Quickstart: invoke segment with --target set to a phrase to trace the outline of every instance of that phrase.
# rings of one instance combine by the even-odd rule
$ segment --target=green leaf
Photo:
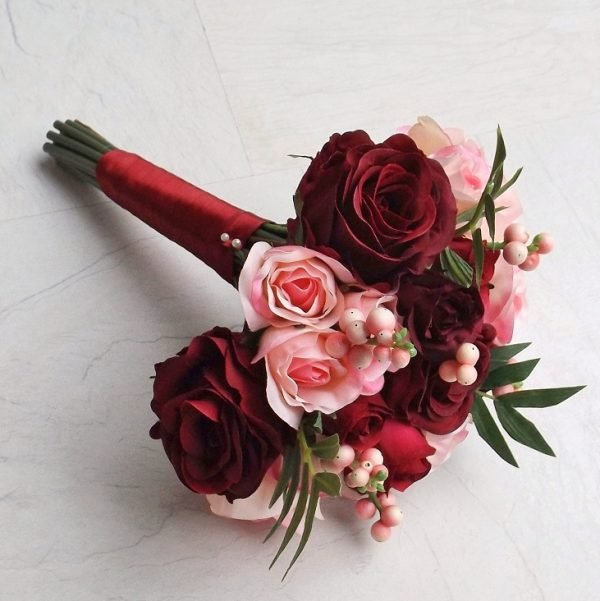
[[[298,546],[282,578],[283,581],[297,560],[304,549],[309,539],[311,533],[318,504],[320,491],[318,487],[314,485],[311,489],[305,516],[303,530]]]
[[[292,476],[295,462],[297,468],[299,463],[299,451],[296,445],[295,447],[288,447],[284,454],[282,468],[273,494],[268,507],[271,508],[284,492],[287,488],[288,483]]]
[[[480,394],[476,394],[476,398],[471,411],[475,426],[479,434],[483,439],[500,457],[513,466],[519,467],[500,430],[496,424],[489,410]]]
[[[473,269],[469,263],[448,247],[441,252],[440,257],[440,265],[446,277],[452,281],[466,288],[471,286],[473,279]]]
[[[496,367],[505,363],[530,345],[529,341],[524,343],[519,343],[493,348],[491,351],[491,364],[492,368]]]
[[[516,408],[543,408],[557,405],[582,390],[586,386],[574,386],[574,387],[522,390],[497,397],[500,402],[507,403]]]
[[[297,217],[300,218],[302,212],[303,204],[303,200],[300,195],[298,191],[296,191],[293,196],[293,204],[295,212]]]
[[[508,363],[490,371],[485,381],[480,388],[487,390],[497,387],[524,381],[531,373],[540,360],[538,359],[533,359],[515,363]]]
[[[493,242],[495,238],[495,209],[494,200],[491,195],[485,195],[484,207],[485,217],[488,227],[491,238]]]
[[[475,277],[476,285],[478,289],[480,288],[483,269],[484,257],[484,249],[481,231],[481,228],[476,228],[473,233],[473,244],[475,268]]]
[[[340,496],[341,492],[341,481],[339,475],[323,472],[316,474],[313,478],[308,502],[304,519],[304,526],[300,541],[295,553],[282,579],[283,581],[304,549],[309,539],[312,529],[320,495],[322,492],[330,496],[335,497]]]
[[[303,205],[303,200],[300,195],[298,191],[296,191],[293,196],[293,203],[296,215],[296,230],[293,241],[298,245],[304,245],[304,234],[302,221],[301,216]]]
[[[457,215],[456,222],[458,224],[465,223],[469,221],[474,217],[477,207],[476,205],[462,212]],[[497,213],[506,209],[509,208],[505,206],[495,207],[495,212]]]
[[[276,562],[295,534],[303,518],[308,498],[309,490],[309,466],[304,462],[302,473],[302,482],[296,506],[290,522],[280,546],[276,554],[269,567],[270,570]]]
[[[313,479],[313,487],[318,486],[319,490],[331,497],[336,497],[341,495],[341,480],[339,475],[337,474],[325,472],[318,472]]]
[[[511,406],[500,401],[496,400],[494,403],[499,421],[505,430],[514,440],[531,448],[547,455],[554,456],[556,455],[533,423],[518,412]]]
[[[505,183],[495,192],[494,199],[496,199],[506,192],[512,185],[516,182],[523,170],[523,167],[520,167],[506,183]]]
[[[294,449],[295,453],[293,457],[293,463],[290,469],[291,473],[288,485],[284,492],[284,498],[281,512],[278,518],[263,541],[263,543],[270,539],[280,526],[291,509],[295,497],[296,497],[298,486],[300,479],[300,451],[297,445]],[[269,504],[271,508],[273,503]]]
[[[311,445],[311,453],[322,459],[328,459],[330,460],[335,458],[339,450],[339,434],[334,434]]]
[[[497,135],[496,142],[496,146],[494,158],[491,171],[492,171],[492,175],[501,167],[506,158],[506,149],[503,137],[500,126],[498,124],[496,133]]]

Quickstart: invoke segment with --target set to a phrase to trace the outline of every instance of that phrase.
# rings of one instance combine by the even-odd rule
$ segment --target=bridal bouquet
[[[522,385],[539,360],[515,360],[528,343],[511,343],[514,320],[524,308],[525,273],[538,267],[541,256],[553,250],[553,237],[543,232],[532,237],[517,220],[522,208],[511,188],[521,171],[506,179],[503,168],[506,152],[500,129],[492,165],[487,163],[482,149],[459,130],[441,128],[433,119],[424,117],[378,144],[361,130],[332,135],[310,163],[293,196],[295,215],[285,224],[274,223],[218,199],[133,154],[119,149],[78,121],[56,122],[44,148],[65,170],[99,188],[114,201],[198,257],[238,290],[245,324],[241,333],[218,326],[196,337],[175,356],[157,364],[152,407],[158,418],[149,435],[160,440],[180,480],[193,491],[205,495],[214,514],[237,519],[274,520],[267,539],[283,525],[287,527],[273,564],[297,533],[299,537],[290,568],[306,545],[323,497],[341,497],[354,503],[358,518],[372,520],[371,536],[384,542],[403,518],[392,491],[403,491],[445,461],[473,424],[477,432],[505,461],[518,466],[501,429],[512,439],[550,456],[554,453],[535,426],[519,410],[557,405],[582,388],[527,389]]]

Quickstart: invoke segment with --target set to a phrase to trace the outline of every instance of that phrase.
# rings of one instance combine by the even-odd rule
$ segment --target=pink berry
[[[440,364],[438,370],[438,374],[441,379],[446,382],[451,383],[457,381],[457,371],[460,365],[456,360],[447,360]]]
[[[410,361],[410,354],[406,349],[396,348],[391,351],[391,358],[392,366],[396,369],[394,370],[402,369],[408,365]]]
[[[515,388],[512,384],[509,384],[497,387],[492,390],[492,393],[495,397],[514,392]]]
[[[475,367],[471,365],[463,364],[465,365],[460,365],[457,371],[457,380],[459,384],[466,386],[473,384],[477,379],[478,375],[477,371]]]
[[[534,243],[538,248],[538,253],[543,254],[548,254],[553,250],[554,246],[554,239],[552,235],[547,233],[539,233],[534,239]]]
[[[351,345],[345,334],[341,332],[334,332],[327,337],[325,341],[325,350],[331,357],[339,359],[343,357],[349,352]]]
[[[367,460],[363,460],[361,459],[360,467],[366,470],[371,474],[372,468],[373,468],[373,464],[371,461]]]
[[[391,358],[391,351],[389,347],[381,346],[376,346],[373,352],[374,357],[379,363],[384,364],[390,362]]]
[[[379,345],[390,347],[392,345],[393,337],[393,330],[389,329],[382,329],[376,333],[377,341]]]
[[[462,343],[459,347],[456,353],[456,361],[461,364],[475,365],[479,359],[480,355],[480,351],[476,345],[472,343]]]
[[[374,448],[370,448],[361,452],[359,456],[359,461],[370,461],[374,465],[378,465],[382,464],[384,460],[382,453],[378,449]]]
[[[381,515],[381,523],[388,527],[394,527],[400,524],[401,520],[402,522],[403,515],[400,509],[396,506],[388,506],[383,509]]]
[[[383,472],[384,473],[384,477],[381,481],[385,480],[388,476],[389,475],[389,471],[387,467],[384,465],[380,464],[378,465],[374,465],[371,470],[371,476],[376,477],[379,473]]]
[[[345,310],[339,322],[340,329],[344,331],[346,330],[349,324],[355,321],[364,321],[364,315],[360,310],[353,308]]]
[[[331,461],[337,469],[342,469],[351,465],[355,458],[355,451],[351,446],[347,445],[341,445],[338,450],[336,457]]]
[[[384,542],[390,538],[392,531],[389,527],[384,525],[381,521],[376,521],[371,527],[371,535],[374,540],[378,542]]]
[[[396,500],[394,496],[390,493],[379,493],[377,496],[379,503],[382,508],[388,507],[396,505]]]
[[[365,343],[369,337],[369,333],[367,329],[364,321],[358,320],[349,323],[345,330],[347,337],[352,344],[356,345],[360,345]]]
[[[376,512],[376,506],[368,499],[364,498],[357,501],[354,506],[355,512],[357,516],[361,519],[366,520],[373,518]]]
[[[371,363],[373,359],[373,348],[367,345],[358,345],[352,347],[348,354],[348,359],[350,363],[355,369],[360,370],[367,368]]]
[[[526,271],[531,271],[535,270],[538,266],[540,262],[540,255],[536,252],[531,252],[525,261],[519,265],[519,269]]]
[[[369,483],[370,476],[369,472],[363,468],[359,467],[348,474],[345,478],[345,483],[351,488],[362,487]]]
[[[528,255],[528,251],[527,247],[524,243],[517,241],[513,241],[506,244],[503,251],[503,256],[506,262],[512,265],[520,265],[527,259]]]
[[[504,234],[504,241],[508,243],[509,242],[517,241],[518,242],[525,243],[529,240],[529,235],[524,226],[516,222],[511,224],[505,229]]]
[[[393,312],[383,306],[379,306],[372,310],[367,317],[366,322],[367,327],[371,334],[375,335],[382,330],[394,330],[396,326],[396,318]]]

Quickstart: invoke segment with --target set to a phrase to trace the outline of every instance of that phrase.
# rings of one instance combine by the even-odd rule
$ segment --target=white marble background
[[[592,601],[600,598],[599,499],[600,411],[597,396],[600,221],[600,10],[597,0],[336,2],[324,0],[144,0],[3,0],[0,13],[0,599],[26,601],[339,600],[369,598],[414,601]],[[280,584],[281,569],[266,571],[276,544],[260,544],[266,527],[227,522],[210,515],[203,501],[179,484],[159,445],[147,436],[154,419],[150,407],[152,364],[179,350],[189,338],[216,323],[231,325],[241,322],[235,293],[193,258],[109,202],[100,194],[61,175],[41,152],[44,134],[55,118],[83,119],[114,141],[249,209],[283,220],[291,211],[291,194],[304,166],[287,153],[312,154],[333,130],[364,127],[379,139],[423,113],[447,126],[463,126],[492,150],[495,123],[502,124],[509,150],[509,168],[527,167],[518,186],[531,229],[553,231],[559,248],[530,279],[530,320],[519,337],[535,341],[527,355],[545,357],[531,381],[537,387],[589,383],[587,390],[558,408],[530,412],[559,455],[555,460],[519,447],[520,471],[506,465],[474,434],[443,468],[402,495],[405,525],[388,545],[373,544],[366,525],[350,519],[350,507],[326,507],[327,521],[318,525],[309,548],[287,581]]]

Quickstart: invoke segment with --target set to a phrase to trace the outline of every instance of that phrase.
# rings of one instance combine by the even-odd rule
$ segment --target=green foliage
[[[322,418],[319,411],[306,415],[299,429],[296,444],[286,450],[280,476],[270,506],[282,497],[283,506],[279,517],[265,539],[265,542],[274,534],[295,505],[288,527],[270,567],[274,565],[293,538],[297,530],[302,526],[302,534],[297,548],[283,577],[285,578],[307,544],[313,525],[319,499],[323,493],[333,498],[341,494],[341,480],[338,474],[318,471],[313,458],[329,460],[334,459],[339,451],[339,438],[337,434],[326,437],[322,436]]]
[[[489,390],[498,387],[523,382],[532,372],[535,367],[538,363],[540,359],[532,359],[521,362],[513,363],[506,363],[495,368],[490,371],[485,381],[480,388],[483,390]]]
[[[478,433],[489,446],[503,459],[513,466],[518,467],[518,464],[493,418],[483,399],[482,395],[477,393],[472,409],[472,417]]]
[[[441,252],[440,257],[440,265],[442,270],[447,278],[463,287],[468,288],[471,286],[473,279],[473,267],[459,255],[448,247]]]
[[[583,388],[583,386],[549,389],[520,390],[495,397],[487,391],[498,387],[524,381],[531,373],[540,359],[525,360],[520,362],[510,363],[508,362],[531,343],[519,343],[491,349],[491,370],[481,388],[476,394],[472,410],[473,419],[477,430],[480,435],[499,456],[513,466],[519,467],[500,429],[485,402],[486,397],[492,400],[498,421],[506,433],[515,441],[547,455],[554,456],[553,450],[533,423],[516,410],[519,408],[540,408],[556,405],[572,396]]]
[[[468,232],[473,232],[479,225],[480,220],[485,217],[492,241],[495,239],[495,215],[497,211],[494,201],[513,185],[517,180],[522,171],[522,168],[518,169],[512,177],[503,185],[504,169],[504,162],[506,158],[506,149],[500,127],[498,127],[495,153],[490,175],[488,180],[484,188],[479,202],[471,213],[467,213],[468,219],[465,223],[456,230],[456,235],[462,235]],[[464,214],[461,214],[459,223],[465,220]]]

